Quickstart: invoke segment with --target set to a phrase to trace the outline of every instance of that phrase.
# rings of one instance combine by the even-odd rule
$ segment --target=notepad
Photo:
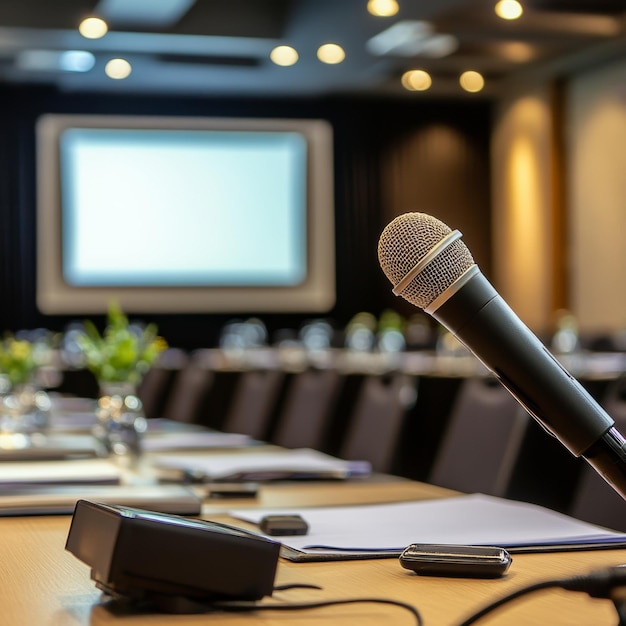
[[[137,508],[164,513],[183,515],[198,515],[201,511],[201,499],[189,489],[179,485],[54,485],[5,490],[0,490],[0,515],[9,516],[15,515],[72,514],[76,503],[79,499]]]
[[[154,466],[158,469],[178,470],[186,472],[194,476],[199,480],[203,478],[207,481],[224,480],[233,481],[242,480],[265,481],[273,480],[322,479],[345,479],[352,476],[370,474],[372,465],[366,461],[347,461],[310,449],[303,449],[279,450],[272,452],[247,453],[242,455],[230,454],[206,454],[162,455],[154,457]]]
[[[583,522],[540,506],[479,494],[470,494],[456,497],[424,501],[385,504],[272,510],[264,509],[234,510],[229,513],[239,519],[258,524],[265,515],[299,513],[310,526],[307,536],[288,537],[283,547],[282,556],[295,561],[338,560],[390,557],[397,557],[405,547],[413,543],[493,545],[505,548],[512,552],[532,552],[617,547],[626,547],[626,535]]]
[[[47,461],[35,461],[31,462],[13,461],[3,462],[0,466],[0,493],[5,489],[37,485],[88,484],[116,484],[120,482],[121,476],[121,470],[113,463],[105,459],[79,459],[77,460]]]
[[[151,432],[149,429],[142,439],[142,449],[147,452],[194,449],[218,449],[247,447],[257,443],[249,436],[242,434],[212,431],[168,432]]]
[[[244,434],[223,432],[207,428],[201,425],[185,423],[163,418],[153,418],[146,421],[146,430],[142,438],[142,449],[148,452],[202,449],[235,448],[258,444],[259,442]],[[88,412],[71,412],[54,414],[50,421],[50,436],[59,439],[64,438],[68,441],[71,436],[76,440],[81,437],[86,442],[97,422],[97,416],[95,410]],[[92,438],[92,448],[96,445],[95,439]]]
[[[74,433],[90,433],[97,422],[97,417],[95,410],[82,412],[54,413],[50,416],[49,425],[50,432],[61,433],[65,432]]]
[[[0,434],[0,461],[35,461],[98,457],[106,457],[106,451],[103,445],[90,435],[72,434],[53,434],[34,433],[30,435],[19,433]]]

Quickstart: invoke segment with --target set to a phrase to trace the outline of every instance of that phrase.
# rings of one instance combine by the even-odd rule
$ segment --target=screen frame
[[[125,311],[131,313],[327,313],[336,302],[335,283],[335,244],[333,138],[332,127],[326,120],[318,119],[230,118],[70,114],[43,114],[36,123],[37,169],[37,252],[36,295],[37,306],[42,314],[105,314],[113,300]],[[280,132],[298,132],[304,137],[307,145],[307,200],[306,204],[307,246],[306,279],[296,286],[159,286],[143,287],[73,286],[64,281],[62,270],[62,226],[60,136],[69,128],[188,130],[218,130]]]

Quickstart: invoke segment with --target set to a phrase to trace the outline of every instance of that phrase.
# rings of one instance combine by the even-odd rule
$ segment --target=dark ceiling
[[[434,80],[429,95],[463,96],[457,77],[466,68],[484,74],[487,84],[482,97],[498,94],[507,77],[533,66],[567,68],[607,55],[626,55],[626,0],[521,0],[526,11],[518,21],[503,21],[494,14],[495,0],[398,0],[400,10],[394,17],[374,17],[366,11],[367,0],[51,0],[0,0],[0,82],[55,84],[67,91],[108,91],[130,93],[199,95],[304,96],[335,93],[368,94],[408,94],[399,81],[404,71],[419,68],[429,71]],[[373,51],[370,39],[395,25],[418,30],[427,22],[427,37],[411,36],[401,48]],[[93,53],[96,64],[87,72],[68,71],[57,66],[60,51],[81,50]],[[101,40],[84,39],[77,31],[79,20],[89,15],[101,15],[109,22],[109,32]],[[338,65],[323,65],[316,57],[316,47],[325,42],[338,42],[346,51],[346,60]],[[291,67],[278,67],[269,60],[269,53],[278,44],[289,44],[299,52],[299,62]],[[132,73],[126,80],[112,80],[104,75],[104,64],[113,57],[123,57],[132,64]],[[431,44],[442,39],[456,42],[454,51],[444,56],[435,56]]]

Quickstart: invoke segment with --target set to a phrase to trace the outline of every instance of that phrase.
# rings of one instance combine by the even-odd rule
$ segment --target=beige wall
[[[588,69],[568,78],[564,92],[563,116],[553,106],[550,78],[540,77],[510,89],[497,105],[492,138],[492,167],[494,279],[497,288],[522,319],[537,332],[551,332],[553,328],[553,296],[557,288],[553,264],[560,253],[565,256],[567,305],[577,318],[581,332],[588,335],[609,333],[626,328],[626,58]],[[564,251],[555,250],[554,217],[561,201],[554,187],[553,167],[556,161],[561,164],[564,183]],[[553,124],[563,124],[564,149],[562,154],[554,155]]]
[[[537,332],[545,332],[552,327],[551,297],[552,291],[552,212],[553,200],[551,147],[552,123],[549,84],[519,86],[499,102],[495,114],[492,142],[492,172],[493,248],[494,252],[493,277],[496,288],[526,324]]]
[[[571,306],[578,318],[581,329],[590,332],[608,332],[626,327],[626,59],[577,76],[569,85],[566,140],[569,163],[567,190],[570,228]]]

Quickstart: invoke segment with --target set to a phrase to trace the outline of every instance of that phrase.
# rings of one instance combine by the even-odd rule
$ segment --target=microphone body
[[[557,437],[575,456],[580,456],[615,423],[580,384],[562,366],[541,342],[516,315],[499,295],[482,273],[476,271],[470,279],[431,314],[473,352],[476,356],[541,424],[550,433]]]
[[[394,292],[400,295],[410,291],[408,299],[422,308],[458,338],[499,380],[530,414],[577,457],[583,457],[626,500],[626,442],[614,426],[614,421],[598,404],[584,388],[556,359],[510,308],[476,266],[468,253],[464,264],[455,274],[446,255],[460,234],[454,231],[437,245],[413,267],[414,259],[405,267],[397,268],[402,242],[390,244],[393,239],[381,237],[379,256],[384,271],[395,285]],[[433,290],[428,271],[435,277],[438,263],[454,277]],[[423,294],[428,292],[428,298],[422,299]]]

